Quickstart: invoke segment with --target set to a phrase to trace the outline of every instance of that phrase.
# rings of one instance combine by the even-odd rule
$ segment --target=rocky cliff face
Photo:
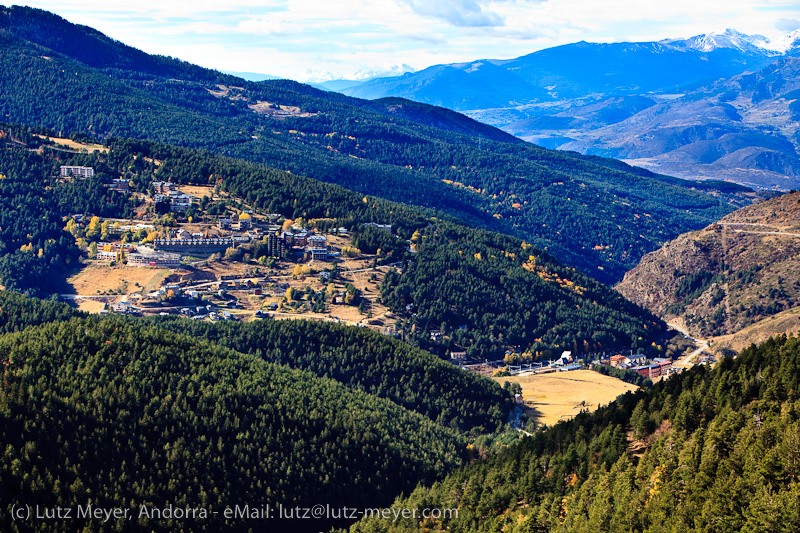
[[[750,325],[800,304],[800,193],[794,192],[738,210],[705,229],[685,234],[644,257],[635,268],[628,272],[616,288],[626,297],[667,319],[683,319],[691,332],[700,335],[720,335],[734,333]]]

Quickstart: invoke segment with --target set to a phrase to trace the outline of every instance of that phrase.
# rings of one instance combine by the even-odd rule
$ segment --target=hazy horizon
[[[654,1],[616,0],[599,4],[582,0],[458,0],[452,1],[390,0],[348,0],[334,4],[318,1],[278,0],[274,1],[234,0],[222,6],[207,0],[164,2],[142,0],[134,5],[129,2],[89,0],[28,1],[22,4],[51,11],[74,23],[88,25],[113,38],[149,53],[168,55],[216,70],[256,73],[308,82],[341,79],[356,79],[425,68],[435,64],[464,62],[480,59],[509,59],[550,47],[584,40],[596,42],[655,41],[670,38],[684,38],[729,28],[774,39],[800,28],[800,6],[793,0],[736,0],[699,3],[680,0],[668,4]]]

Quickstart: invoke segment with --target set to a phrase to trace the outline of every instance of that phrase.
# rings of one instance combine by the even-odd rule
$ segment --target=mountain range
[[[346,187],[357,192],[428,209],[470,225],[519,237],[604,282],[618,281],[644,254],[688,230],[701,228],[734,209],[729,201],[748,202],[756,197],[746,189],[672,178],[631,167],[614,160],[543,149],[520,141],[511,135],[447,109],[398,99],[360,100],[283,80],[251,82],[166,57],[149,55],[111,39],[90,28],[74,25],[55,15],[30,8],[13,7],[0,9],[0,114],[5,120],[50,128],[64,136],[78,131],[101,140],[114,136],[145,138],[191,147],[199,147]]]
[[[513,107],[544,102],[554,102],[600,94],[636,94],[676,91],[693,84],[730,76],[765,66],[776,56],[800,56],[800,31],[790,34],[779,50],[763,48],[770,45],[762,36],[748,36],[731,30],[681,40],[675,39],[655,42],[591,43],[585,41],[546,49],[513,59],[505,60],[483,59],[465,63],[438,65],[400,76],[374,79],[342,91],[346,94],[363,98],[398,96],[462,111],[480,109]]]
[[[542,146],[624,159],[638,166],[691,179],[724,179],[762,188],[787,190],[798,186],[798,108],[796,92],[800,31],[793,32],[778,43],[728,30],[689,38],[637,43],[577,43],[546,49],[511,60],[480,60],[461,64],[439,65],[398,77],[379,79],[341,90],[345,94],[365,98],[397,96],[454,109]]]

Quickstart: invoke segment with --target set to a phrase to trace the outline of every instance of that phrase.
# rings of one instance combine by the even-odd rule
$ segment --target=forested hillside
[[[192,147],[200,147],[337,184],[362,193],[446,212],[471,225],[521,237],[601,281],[616,281],[647,252],[685,231],[702,227],[732,210],[727,203],[693,189],[694,182],[670,180],[599,158],[591,160],[508,140],[507,136],[454,113],[396,100],[369,102],[324,92],[289,81],[248,82],[167,58],[147,56],[84,27],[73,26],[59,17],[39,10],[15,7],[2,10],[0,38],[0,112],[10,121],[49,127],[60,133],[86,132],[102,140],[110,136],[146,138]]]
[[[98,179],[56,184],[60,164],[69,159],[69,154],[60,154],[45,147],[40,151],[33,151],[33,147],[39,148],[41,140],[35,137],[25,128],[0,125],[0,278],[5,289],[27,291],[38,296],[50,296],[57,288],[66,271],[76,263],[81,252],[73,236],[64,231],[64,216],[76,213],[90,213],[103,216],[130,216],[134,202],[122,195],[115,195],[103,186],[103,176],[98,174]]]
[[[800,483],[800,403],[797,399],[800,376],[800,338],[783,336],[744,351],[735,359],[726,357],[713,371],[701,366],[634,394],[628,393],[617,402],[590,415],[585,413],[478,461],[430,487],[418,487],[409,497],[396,500],[395,508],[441,509],[458,508],[458,518],[389,521],[369,520],[352,526],[350,532],[409,531],[485,531],[532,532],[661,531],[676,532],[699,531],[794,531],[800,528]]]
[[[211,341],[243,353],[254,354],[269,362],[309,371],[319,376],[333,379],[349,387],[387,399],[409,410],[418,412],[441,425],[476,435],[493,432],[505,422],[511,403],[509,395],[493,382],[463,370],[428,353],[370,330],[309,321],[259,321],[248,323],[220,323],[192,322],[177,319],[155,322],[160,327]]]
[[[502,235],[443,223],[421,230],[417,249],[401,273],[389,272],[382,285],[382,297],[387,306],[406,316],[415,333],[409,334],[411,340],[434,349],[444,349],[428,342],[431,331],[437,330],[448,336],[443,346],[457,352],[459,346],[468,348],[468,355],[477,358],[501,359],[508,346],[523,355],[523,360],[544,360],[556,357],[565,349],[575,353],[600,352],[622,346],[637,348],[647,346],[664,331],[664,323],[654,315],[618,296],[612,290],[573,268],[566,267],[524,241]]]
[[[311,506],[320,502],[341,506],[384,505],[400,492],[409,490],[420,480],[431,480],[461,463],[466,451],[466,438],[398,405],[330,379],[271,363],[211,343],[138,322],[119,319],[75,319],[33,327],[0,337],[3,386],[0,390],[0,431],[6,447],[0,465],[2,472],[0,522],[5,531],[98,530],[109,527],[140,531],[215,530],[255,526],[264,520],[225,520],[224,509],[234,505]],[[62,508],[91,504],[100,508],[130,508],[132,517],[107,523],[95,520],[11,522],[11,504],[19,503]],[[208,516],[201,519],[149,519],[140,515],[141,506],[204,509]],[[331,521],[293,521],[292,530],[315,530],[330,527]],[[275,527],[287,527],[285,522],[269,521]]]
[[[76,317],[85,317],[86,313],[77,310],[64,303],[52,301],[44,301],[33,298],[26,297],[16,292],[6,291],[0,291],[0,334],[17,332],[32,326],[54,322],[60,322]]]

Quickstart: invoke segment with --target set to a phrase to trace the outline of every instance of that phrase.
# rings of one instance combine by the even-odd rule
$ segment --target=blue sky
[[[109,36],[150,53],[168,55],[218,70],[262,73],[304,81],[360,78],[379,73],[487,58],[512,58],[556,45],[583,40],[598,42],[655,40],[691,36],[731,27],[747,34],[761,34],[774,39],[800,27],[800,3],[796,0],[603,0],[448,0],[212,0],[51,0],[24,3],[56,13],[70,21],[94,27]]]

